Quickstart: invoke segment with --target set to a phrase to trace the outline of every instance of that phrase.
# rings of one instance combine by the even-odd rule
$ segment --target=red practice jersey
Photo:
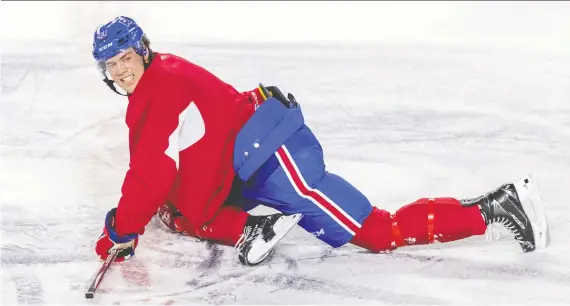
[[[121,196],[116,213],[116,230],[119,235],[131,233],[142,233],[159,206],[168,200],[174,204],[195,228],[197,232],[213,218],[228,196],[235,176],[233,165],[234,144],[237,133],[254,112],[258,100],[253,91],[241,93],[203,68],[175,55],[155,53],[155,58],[143,75],[129,100],[126,116],[126,123],[129,129],[130,164],[123,183]]]

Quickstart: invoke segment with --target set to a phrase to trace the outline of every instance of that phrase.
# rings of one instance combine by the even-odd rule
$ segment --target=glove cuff
[[[116,223],[115,218],[117,208],[113,208],[107,213],[105,221],[105,230],[110,240],[116,244],[120,244],[127,243],[137,238],[139,234],[129,234],[120,236],[115,230]]]

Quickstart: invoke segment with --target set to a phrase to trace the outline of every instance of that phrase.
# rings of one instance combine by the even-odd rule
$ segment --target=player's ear
[[[145,50],[143,58],[146,67],[147,66],[149,65],[151,60],[152,60],[152,56],[150,46],[151,42],[147,35],[145,33],[142,38],[142,43]]]
[[[149,47],[145,47],[146,52],[143,54],[145,54],[143,60],[144,58],[144,62],[146,66],[147,65],[150,63],[150,52],[151,52]]]

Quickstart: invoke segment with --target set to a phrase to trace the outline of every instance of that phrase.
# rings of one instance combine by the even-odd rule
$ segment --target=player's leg
[[[164,204],[158,209],[157,214],[162,223],[174,232],[204,240],[212,241],[223,245],[234,246],[239,239],[250,216],[243,208],[233,205],[226,205],[222,206],[216,215],[207,226],[207,230],[201,232],[205,233],[198,237],[196,227],[186,218],[183,216],[173,204],[168,202]]]
[[[243,233],[240,237],[240,239],[235,245],[238,254],[238,258],[243,264],[250,265],[257,265],[264,261],[271,253],[280,240],[300,221],[303,215],[297,214],[292,214],[275,213],[267,215],[253,215],[249,217],[243,229]],[[249,211],[260,205],[270,206],[265,203],[257,199],[244,197],[244,189],[247,184],[236,178],[233,187],[227,200],[226,205],[236,206],[246,211]]]
[[[263,202],[267,205],[287,214],[300,213],[304,215],[299,225],[322,241],[334,247],[339,247],[349,242],[375,252],[394,249],[398,245],[429,243],[435,241],[445,242],[485,233],[486,224],[478,207],[463,207],[456,199],[450,198],[422,199],[403,207],[393,215],[384,210],[373,208],[368,199],[355,187],[339,176],[326,171],[321,147],[312,133],[307,127],[303,127],[280,148],[273,157],[255,175],[244,190],[245,197]]]
[[[487,227],[490,223],[497,222],[505,226],[519,243],[524,252],[532,251],[538,248],[546,248],[549,243],[549,230],[543,206],[535,182],[527,175],[515,183],[503,184],[498,188],[479,197],[471,199],[459,200],[450,197],[444,198],[423,198],[401,208],[392,215],[383,210],[375,209],[365,221],[361,229],[351,242],[375,252],[390,250],[406,245],[434,243],[434,241],[447,242],[484,234]]]
[[[527,193],[529,184],[519,182],[520,189],[513,184],[505,185],[490,193],[473,200],[461,202],[454,198],[424,198],[401,208],[393,216],[386,211],[374,208],[360,191],[341,178],[325,171],[321,147],[311,131],[304,125],[276,153],[274,157],[267,161],[248,182],[244,191],[245,197],[262,202],[287,214],[302,213],[304,217],[299,224],[305,229],[332,246],[339,246],[349,241],[373,251],[390,250],[402,245],[430,243],[435,241],[446,242],[484,233],[487,225],[491,222],[503,222],[510,229],[526,251],[534,248],[536,239],[542,245],[548,245],[548,230],[544,214],[538,212],[534,220],[540,230],[534,239],[531,224],[518,195]]]
[[[385,210],[375,208],[364,222],[360,230],[351,241],[351,243],[365,248],[373,252],[389,251],[407,245],[429,244],[435,241],[442,242],[447,242],[466,238],[471,236],[485,234],[486,224],[478,207],[463,207],[458,200],[451,198],[423,198],[404,206],[392,214]]]
[[[431,243],[435,239],[442,242],[460,239],[485,232],[486,225],[477,207],[466,208],[461,206],[457,200],[450,198],[440,198],[432,200],[422,199],[403,207],[392,216],[387,211],[372,207],[368,199],[355,187],[339,176],[325,171],[324,164],[318,147],[306,148],[299,152],[291,154],[285,144],[276,154],[280,165],[272,175],[261,190],[274,190],[270,194],[259,194],[264,201],[269,202],[271,206],[286,213],[302,213],[304,216],[299,225],[322,241],[334,247],[338,247],[350,242],[375,252],[394,249],[396,245]],[[437,216],[437,218],[430,221],[429,216]],[[278,187],[271,189],[268,185]],[[399,243],[404,240],[409,243]]]
[[[259,201],[286,214],[302,214],[303,216],[299,223],[301,227],[329,245],[337,247],[347,243],[358,231],[362,223],[372,210],[371,204],[363,194],[339,176],[326,172],[323,159],[322,148],[308,127],[303,126],[260,168],[244,187],[243,192],[244,197]]]
[[[157,214],[162,223],[174,232],[204,240],[215,242],[223,245],[236,246],[239,260],[246,265],[257,265],[269,256],[274,247],[285,235],[291,228],[299,222],[301,215],[285,215],[281,213],[276,213],[268,215],[251,215],[245,211],[253,208],[260,203],[254,200],[249,200],[241,196],[242,185],[236,180],[228,197],[225,204],[221,207],[214,218],[208,223],[206,227],[199,230],[185,217],[178,210],[172,203],[167,202],[158,209]]]

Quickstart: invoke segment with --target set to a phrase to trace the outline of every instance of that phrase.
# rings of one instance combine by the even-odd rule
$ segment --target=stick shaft
[[[107,270],[115,260],[117,256],[118,252],[118,250],[116,249],[112,249],[96,275],[95,275],[89,288],[86,292],[85,294],[86,298],[91,299],[93,298],[95,293],[101,282]]]

